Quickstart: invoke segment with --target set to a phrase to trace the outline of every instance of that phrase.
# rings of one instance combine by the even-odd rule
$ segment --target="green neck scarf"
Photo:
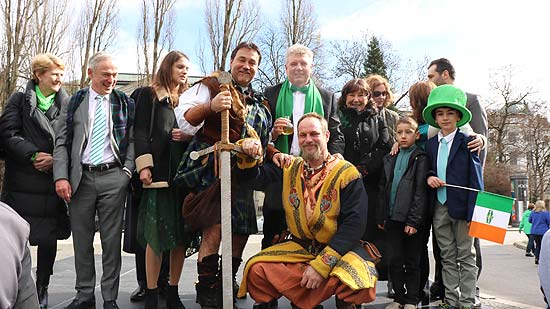
[[[293,111],[293,91],[300,91],[305,93],[305,101],[303,114],[314,112],[324,117],[323,101],[319,91],[312,80],[310,80],[309,84],[303,87],[296,87],[290,84],[289,80],[287,78],[283,83],[277,99],[275,114],[275,118],[286,117],[292,119]],[[290,150],[290,136],[280,135],[275,143],[276,148],[282,152],[288,154]],[[293,119],[293,122],[296,128],[298,119]]]
[[[54,92],[48,96],[46,97],[43,95],[38,85],[37,86],[36,84],[35,89],[37,100],[37,106],[42,112],[46,112],[51,106],[54,103],[56,92]]]

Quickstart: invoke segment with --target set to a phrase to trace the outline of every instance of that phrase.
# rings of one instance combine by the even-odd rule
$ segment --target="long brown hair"
[[[432,89],[436,87],[434,83],[430,81],[421,81],[417,82],[410,87],[408,92],[410,103],[413,108],[413,118],[420,124],[426,123],[423,118],[422,113],[427,104],[428,97]]]
[[[164,89],[168,92],[170,96],[170,100],[172,107],[176,107],[179,101],[179,97],[188,87],[188,83],[183,84],[179,84],[177,96],[172,93],[173,85],[175,84],[172,75],[172,68],[174,64],[182,58],[189,60],[189,57],[183,53],[179,51],[170,51],[163,59],[154,77],[151,85],[155,92],[159,89]]]

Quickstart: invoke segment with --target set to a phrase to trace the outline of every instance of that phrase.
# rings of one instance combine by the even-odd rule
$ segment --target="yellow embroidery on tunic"
[[[340,191],[352,181],[361,178],[360,174],[355,167],[348,162],[340,159],[327,176],[323,185],[319,191],[316,208],[310,222],[312,226],[308,225],[305,215],[301,176],[303,169],[303,158],[296,158],[290,166],[283,169],[283,204],[289,231],[294,235],[304,240],[314,240],[319,243],[328,243],[337,231],[337,221],[340,210]],[[350,251],[341,258],[337,256],[338,260],[334,266],[332,259],[329,259],[331,271],[328,275],[337,277],[344,283],[354,289],[359,289],[365,287],[374,287],[376,282],[376,271],[373,264],[364,260],[354,252]],[[247,275],[251,266],[258,262],[306,263],[318,259],[304,248],[294,241],[287,241],[267,248],[250,258],[245,267],[243,278],[238,295],[243,297],[247,292]]]

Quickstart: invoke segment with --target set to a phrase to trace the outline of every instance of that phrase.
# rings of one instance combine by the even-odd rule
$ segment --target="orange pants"
[[[303,263],[262,263],[260,262],[253,265],[249,270],[247,280],[247,286],[250,296],[258,303],[266,303],[284,296],[299,308],[308,309],[312,308],[334,295],[345,302],[359,304],[371,302],[375,299],[376,293],[375,287],[367,289],[353,290],[346,285],[342,284],[337,277],[328,277],[320,287],[314,289],[310,289],[300,286],[304,269],[309,264]]]

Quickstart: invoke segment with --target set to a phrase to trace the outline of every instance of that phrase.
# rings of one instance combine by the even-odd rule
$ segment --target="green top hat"
[[[440,128],[435,121],[433,114],[434,110],[440,107],[448,107],[457,110],[462,114],[460,119],[457,123],[457,127],[460,127],[470,122],[472,116],[470,111],[465,107],[467,99],[466,94],[460,89],[450,84],[446,84],[437,87],[432,90],[428,98],[427,106],[423,109],[422,115],[425,121],[430,125],[437,128]]]

